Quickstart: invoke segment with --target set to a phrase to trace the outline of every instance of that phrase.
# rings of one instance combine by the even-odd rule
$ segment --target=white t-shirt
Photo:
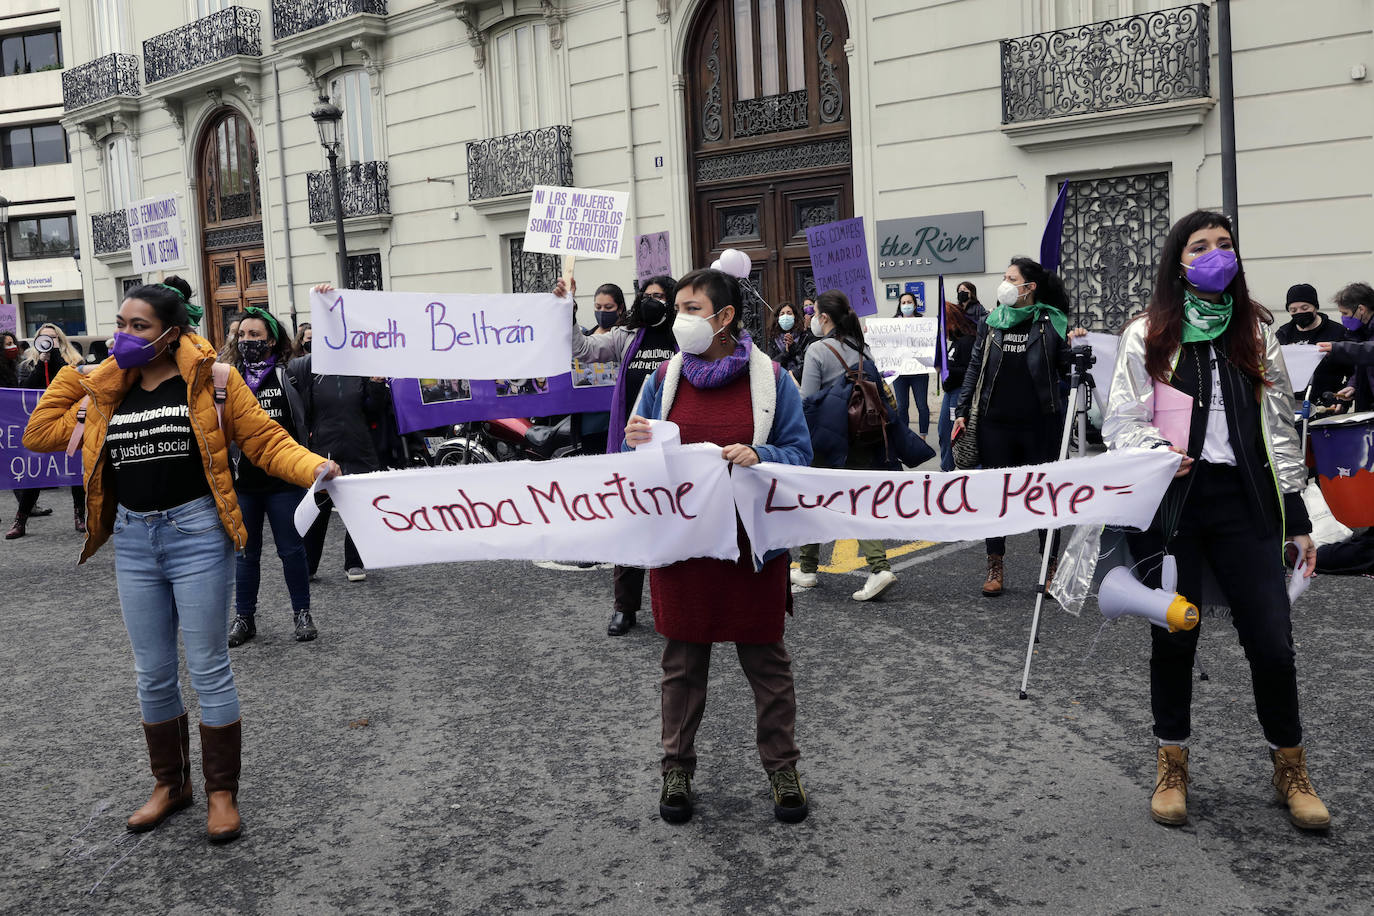
[[[1236,458],[1234,450],[1229,440],[1229,430],[1226,419],[1224,398],[1222,390],[1217,356],[1214,348],[1210,347],[1208,351],[1211,375],[1211,400],[1207,422],[1205,439],[1200,457],[1202,461],[1214,464],[1236,465]]]

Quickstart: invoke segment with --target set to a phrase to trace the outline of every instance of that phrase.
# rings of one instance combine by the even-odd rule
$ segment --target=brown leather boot
[[[1308,775],[1304,748],[1300,746],[1292,748],[1281,748],[1271,752],[1275,770],[1273,778],[1277,801],[1288,806],[1290,819],[1295,826],[1307,830],[1327,830],[1330,826],[1330,813],[1312,786]]]
[[[986,580],[982,588],[983,597],[999,597],[1003,594],[1004,560],[1002,556],[989,554],[987,558],[988,571]]]
[[[1177,745],[1162,745],[1157,750],[1157,781],[1151,801],[1151,816],[1158,823],[1171,826],[1178,826],[1187,822],[1187,810],[1186,806],[1188,782],[1188,748]]]
[[[21,513],[16,515],[11,528],[5,535],[5,539],[17,539],[26,535],[26,527],[27,515]]]
[[[237,806],[237,794],[239,783],[241,751],[241,719],[225,726],[213,727],[200,723],[204,777],[208,805],[207,832],[211,842],[218,843],[235,839],[241,835],[241,821]]]
[[[74,527],[75,533],[82,534],[87,533],[87,529],[83,510],[78,509],[74,511]]]
[[[134,833],[150,830],[172,813],[188,806],[192,802],[191,769],[189,754],[189,729],[188,716],[184,713],[176,718],[155,724],[143,723],[152,771],[156,781],[152,794],[148,801],[127,819],[127,829]]]

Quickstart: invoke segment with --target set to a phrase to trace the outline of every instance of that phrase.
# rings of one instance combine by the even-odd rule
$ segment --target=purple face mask
[[[1352,315],[1350,316],[1342,316],[1341,321],[1344,328],[1349,331],[1357,331],[1363,328],[1363,323],[1356,317]]]
[[[1184,265],[1187,281],[1200,291],[1206,293],[1222,293],[1236,277],[1239,271],[1238,261],[1234,250],[1216,248],[1196,258],[1191,265]]]
[[[130,369],[146,365],[157,356],[156,343],[168,332],[165,331],[151,342],[137,336],[120,331],[116,331],[113,338],[112,354],[119,369]]]

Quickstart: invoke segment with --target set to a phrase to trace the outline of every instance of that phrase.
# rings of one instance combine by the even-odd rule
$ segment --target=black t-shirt
[[[294,433],[289,404],[281,382],[281,374],[274,368],[263,380],[257,392],[259,404],[267,415],[282,426],[290,433]],[[290,488],[294,485],[269,474],[255,465],[245,455],[238,459],[235,481],[236,489],[251,492],[273,492]]]
[[[137,384],[129,391],[110,419],[105,444],[111,467],[114,492],[118,503],[135,512],[163,511],[211,494],[210,487],[191,427],[186,381],[177,374],[149,392]]]
[[[675,340],[670,329],[662,326],[646,328],[639,347],[620,370],[625,388],[627,418],[633,411],[644,382],[649,375],[656,371],[659,365],[669,359],[676,353]]]
[[[1028,425],[1042,421],[1041,408],[1035,385],[1028,366],[1027,351],[1031,328],[1031,322],[1025,322],[1003,331],[1000,365],[997,369],[995,381],[988,379],[983,383],[993,385],[984,419],[1001,424]],[[988,341],[984,346],[993,346],[992,341]],[[989,328],[989,335],[995,333]]]

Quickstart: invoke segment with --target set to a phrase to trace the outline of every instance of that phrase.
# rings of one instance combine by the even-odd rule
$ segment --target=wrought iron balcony
[[[254,9],[232,6],[178,28],[143,41],[145,84],[150,84],[237,55],[261,57],[261,38],[260,13]]]
[[[272,7],[273,30],[274,40],[279,40],[359,14],[387,15],[387,0],[273,0]]]
[[[1003,124],[1013,124],[1191,99],[1207,98],[1210,94],[1209,49],[1209,13],[1207,3],[1196,4],[1001,41]]]
[[[344,218],[390,214],[388,163],[383,161],[356,163],[341,170],[341,195]],[[330,173],[327,169],[307,173],[309,218],[312,224],[332,223],[335,217],[333,189]]]
[[[469,201],[487,200],[530,191],[535,185],[573,186],[573,163],[570,126],[554,126],[467,143]]]
[[[126,211],[122,210],[91,214],[93,248],[96,255],[110,254],[129,250],[130,244]]]
[[[64,70],[62,74],[64,109],[70,111],[88,106],[113,97],[136,97],[140,94],[137,56],[112,53],[76,67]]]

